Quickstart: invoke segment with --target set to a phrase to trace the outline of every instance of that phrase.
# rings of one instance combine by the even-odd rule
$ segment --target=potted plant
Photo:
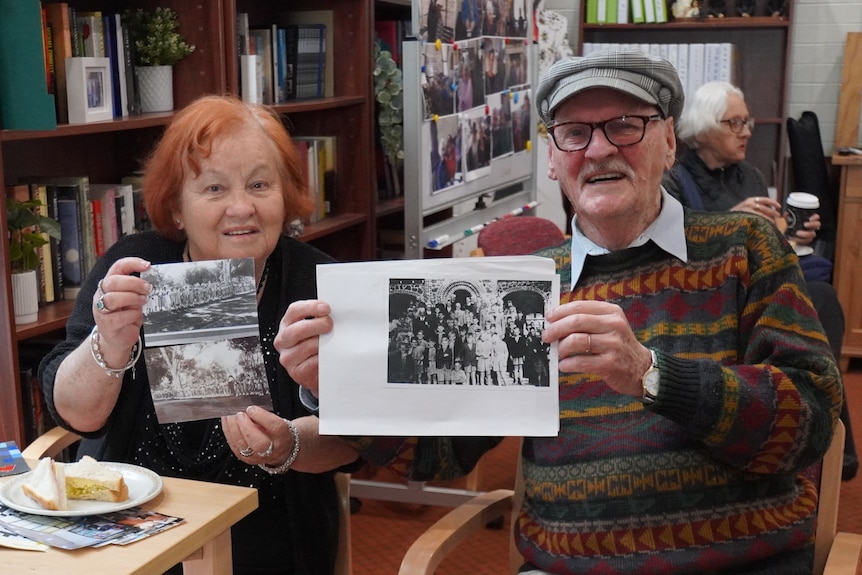
[[[43,205],[38,200],[22,201],[7,197],[6,206],[9,235],[9,258],[11,263],[12,275],[13,298],[16,323],[21,324],[36,322],[38,315],[39,284],[36,272],[40,262],[37,250],[49,242],[46,235],[56,239],[60,239],[60,226],[58,222],[40,214],[39,210]]]
[[[401,195],[403,176],[402,168],[404,155],[403,132],[403,81],[402,72],[392,58],[391,52],[383,50],[376,41],[373,47],[374,67],[373,73],[375,96],[377,104],[377,135],[384,157],[385,180],[392,195]]]
[[[125,10],[122,20],[132,39],[132,55],[135,68],[140,100],[140,108],[142,112],[173,111],[173,75],[172,66],[196,50],[195,46],[188,44],[178,30],[180,25],[177,13],[169,8],[156,7],[152,12],[141,8]]]

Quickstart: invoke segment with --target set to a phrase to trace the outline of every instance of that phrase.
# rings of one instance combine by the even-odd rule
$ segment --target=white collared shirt
[[[664,251],[687,263],[687,246],[685,237],[683,208],[680,202],[674,198],[661,187],[662,205],[659,215],[637,238],[629,244],[628,248],[641,246],[651,240]],[[577,213],[572,217],[571,264],[571,290],[575,286],[583,270],[584,263],[587,256],[595,256],[607,254],[612,251],[598,245],[582,233],[577,226]]]

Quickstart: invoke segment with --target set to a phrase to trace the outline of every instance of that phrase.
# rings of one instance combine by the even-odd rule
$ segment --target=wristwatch
[[[649,349],[651,356],[651,365],[642,377],[643,394],[641,400],[644,405],[650,405],[655,402],[659,389],[660,373],[658,368],[656,352],[652,349]]]

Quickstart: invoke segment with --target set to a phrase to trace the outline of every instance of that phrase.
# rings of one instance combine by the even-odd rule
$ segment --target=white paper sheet
[[[423,302],[430,306],[448,300],[461,303],[467,295],[481,309],[487,309],[494,300],[506,306],[510,300],[517,303],[532,323],[541,322],[545,312],[559,303],[559,280],[552,260],[533,256],[519,256],[368,262],[321,265],[317,268],[319,298],[331,304],[334,330],[320,339],[320,432],[326,434],[356,435],[483,436],[555,436],[559,431],[558,358],[556,344],[548,350],[546,386],[536,386],[537,378],[522,385],[455,385],[387,382],[391,319],[402,317],[411,303]],[[480,323],[483,327],[496,324],[486,316]]]

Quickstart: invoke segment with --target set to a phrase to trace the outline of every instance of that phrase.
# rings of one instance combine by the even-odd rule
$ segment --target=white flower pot
[[[152,112],[165,112],[173,110],[173,71],[172,66],[145,66],[136,68],[141,106],[141,111],[145,113]]]
[[[39,286],[37,274],[35,270],[13,273],[11,277],[15,319],[16,323],[20,325],[36,322],[38,318],[39,302]]]

